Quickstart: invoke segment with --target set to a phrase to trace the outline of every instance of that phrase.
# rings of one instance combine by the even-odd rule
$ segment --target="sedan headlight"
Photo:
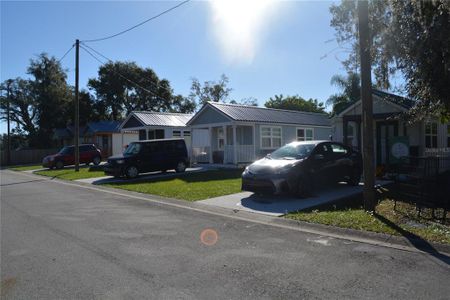
[[[126,161],[122,159],[118,160],[116,160],[116,163],[118,164],[122,164]]]

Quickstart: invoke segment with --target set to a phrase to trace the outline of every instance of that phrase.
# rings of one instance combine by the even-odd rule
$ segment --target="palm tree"
[[[338,87],[342,92],[338,94],[331,95],[326,102],[327,105],[332,105],[332,115],[336,114],[340,112],[348,106],[349,104],[357,102],[360,98],[360,76],[356,73],[351,72],[346,76],[338,75],[334,75],[331,79],[331,84]]]

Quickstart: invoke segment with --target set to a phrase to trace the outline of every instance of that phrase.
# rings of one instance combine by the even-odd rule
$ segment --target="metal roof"
[[[98,132],[118,132],[118,128],[121,122],[117,121],[99,121],[97,122],[89,122],[87,125],[88,131],[95,133]]]
[[[132,113],[143,125],[148,126],[156,126],[179,127],[184,127],[188,121],[192,118],[193,114],[170,113],[160,112],[137,111]]]
[[[219,110],[231,119],[235,121],[261,122],[266,123],[274,123],[287,124],[304,125],[331,126],[331,122],[327,114],[276,109],[265,108],[261,107],[232,104],[228,104],[215,102],[208,102],[208,104]]]

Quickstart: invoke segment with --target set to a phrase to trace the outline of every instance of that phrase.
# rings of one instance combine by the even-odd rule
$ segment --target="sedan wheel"
[[[61,161],[57,161],[55,165],[56,169],[62,169],[64,167],[64,163]]]
[[[351,173],[347,182],[350,185],[355,186],[359,185],[360,180],[361,178],[361,174],[359,169],[357,168],[353,168],[351,171]]]
[[[311,185],[310,180],[303,176],[301,176],[298,181],[297,188],[297,196],[302,197],[303,197],[307,196],[311,189]]]
[[[98,165],[100,164],[101,160],[101,158],[97,156],[98,157],[94,157],[93,162],[93,164],[97,166]]]
[[[138,176],[139,172],[137,168],[138,167],[133,166],[129,166],[126,170],[126,177],[130,179],[136,178]]]
[[[177,165],[176,169],[175,169],[177,173],[180,173],[185,172],[186,168],[186,164],[183,162],[179,162]]]

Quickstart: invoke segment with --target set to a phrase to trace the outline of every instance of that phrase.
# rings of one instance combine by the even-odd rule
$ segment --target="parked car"
[[[277,194],[287,192],[302,196],[309,193],[313,186],[319,187],[331,181],[334,182],[345,181],[351,185],[358,185],[362,174],[362,159],[360,153],[340,143],[328,141],[307,141],[305,142],[294,142],[286,145],[269,154],[264,158],[257,161],[247,167],[242,175],[242,190],[255,192],[261,194]]]
[[[141,173],[156,171],[166,171],[173,168],[177,172],[184,172],[189,165],[189,157],[184,139],[158,139],[156,140],[149,140],[130,143],[122,155],[109,157],[108,162],[104,168],[105,174],[117,177],[124,176],[128,178],[135,178]]]
[[[74,152],[75,148],[74,146],[65,146],[56,154],[51,155],[44,157],[43,162],[43,167],[60,169],[68,165],[75,165],[75,156]],[[87,164],[92,163],[95,165],[99,165],[102,159],[101,152],[95,145],[91,144],[83,144],[79,146],[79,162],[83,164]]]

